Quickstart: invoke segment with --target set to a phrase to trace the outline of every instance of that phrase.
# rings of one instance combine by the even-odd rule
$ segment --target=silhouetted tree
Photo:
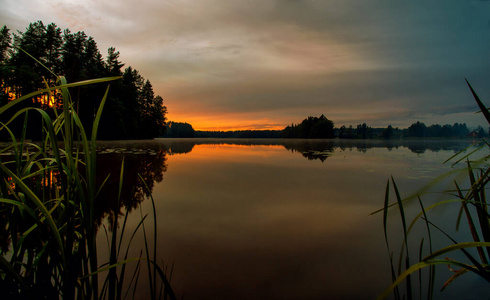
[[[195,137],[195,131],[191,125],[187,123],[173,122],[168,122],[166,131],[164,137],[173,138],[190,138]]]
[[[108,139],[127,139],[152,138],[161,135],[165,129],[165,116],[167,111],[162,97],[155,95],[151,83],[143,78],[137,71],[130,67],[122,72],[123,63],[119,59],[120,54],[114,47],[109,48],[107,58],[104,60],[93,38],[86,35],[83,31],[74,33],[67,29],[63,31],[54,24],[45,25],[40,21],[29,24],[25,32],[19,32],[13,36],[14,47],[11,47],[11,39],[8,28],[4,26],[0,32],[0,104],[4,104],[16,97],[26,94],[44,87],[43,76],[49,84],[54,84],[54,78],[51,73],[32,59],[29,54],[57,74],[65,76],[68,82],[75,82],[89,79],[123,75],[123,80],[112,82],[99,130],[99,138]],[[86,132],[90,134],[94,117],[105,91],[106,85],[90,85],[70,89],[71,96],[81,121],[86,127]],[[34,98],[32,102],[24,101],[17,109],[28,106],[43,108],[49,113],[48,106],[54,104]],[[17,133],[22,127],[22,119],[10,126]],[[29,126],[35,126],[40,128],[38,120],[29,116]],[[8,114],[3,114],[1,122],[10,117]],[[28,55],[19,49],[25,50]],[[31,138],[40,138],[33,135]]]
[[[389,139],[393,137],[393,131],[394,131],[392,126],[390,124],[383,132],[382,136],[384,137],[382,138]]]
[[[358,138],[365,139],[371,137],[372,133],[372,128],[371,128],[365,123],[357,125],[357,131],[356,129],[357,136]]]
[[[408,129],[408,133],[410,137],[425,137],[427,128],[425,124],[418,121],[417,122],[411,125]]]
[[[4,105],[8,99],[8,85],[6,84],[6,80],[9,73],[9,68],[6,62],[9,57],[10,48],[11,40],[11,36],[8,28],[5,25],[0,31],[0,105]]]
[[[334,138],[334,126],[333,122],[328,119],[322,114],[320,117],[314,117],[310,116],[306,119],[303,120],[300,124],[296,125],[287,126],[283,131],[283,136],[287,138]]]
[[[468,135],[469,131],[465,123],[461,124],[456,123],[452,125],[448,124],[443,125],[435,124],[426,127],[424,123],[417,122],[411,125],[408,129],[408,137],[434,137],[455,138],[459,138],[464,137]]]
[[[120,62],[119,59],[120,54],[118,50],[117,52],[114,47],[110,47],[108,50],[108,54],[106,64],[107,66],[108,74],[112,76],[117,76],[122,75],[122,73],[121,69],[124,65],[124,63]]]
[[[478,134],[478,138],[479,137],[481,138],[486,136],[484,129],[480,126],[478,126],[477,130]]]

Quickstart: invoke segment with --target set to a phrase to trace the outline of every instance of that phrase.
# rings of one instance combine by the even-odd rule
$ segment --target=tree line
[[[120,53],[113,47],[109,48],[105,59],[101,54],[94,39],[81,31],[73,33],[68,29],[62,30],[53,23],[46,26],[40,20],[29,25],[24,32],[11,33],[5,25],[0,31],[0,106],[22,95],[44,88],[46,83],[50,85],[55,84],[53,75],[40,64],[34,61],[32,56],[56,74],[65,76],[68,83],[104,77],[121,76],[120,80],[111,83],[109,95],[106,101],[98,133],[99,139],[137,139],[158,137],[164,134],[167,109],[164,105],[162,97],[154,93],[151,82],[147,80],[135,69],[130,66],[123,69],[125,64],[119,59]],[[95,114],[106,89],[106,85],[100,84],[69,89],[76,110],[82,122],[86,127],[86,132],[90,133]],[[52,114],[51,106],[62,106],[56,96],[50,99],[46,96],[34,99],[29,104],[25,101],[18,109],[29,106],[43,109]],[[41,122],[34,116],[28,115],[27,125],[36,128]],[[20,122],[10,125],[14,131],[20,131],[24,125]],[[29,137],[35,139],[40,138],[41,132]],[[9,118],[5,114],[0,121],[5,123]]]
[[[349,126],[350,127],[343,126],[335,130],[336,132],[336,136],[340,138],[362,139],[371,138],[382,138],[386,139],[397,138],[451,138],[480,137],[485,137],[488,135],[483,128],[479,126],[474,130],[470,130],[465,123],[454,123],[453,125],[447,124],[443,125],[435,124],[428,126],[423,123],[418,121],[407,128],[402,129],[393,127],[390,125],[385,128],[372,128],[365,123],[357,125],[357,127]]]
[[[428,126],[421,122],[417,122],[405,129],[395,128],[390,125],[384,128],[374,128],[369,126],[365,123],[359,124],[355,127],[351,125],[338,128],[334,128],[334,123],[322,114],[320,117],[309,116],[298,124],[292,124],[286,127],[282,130],[250,130],[228,131],[195,131],[191,125],[187,123],[169,122],[167,133],[164,137],[175,137],[173,138],[186,137],[219,138],[293,138],[316,139],[341,138],[342,139],[391,139],[414,138],[458,138],[475,137],[479,138],[488,136],[488,133],[480,126],[473,130],[470,130],[465,123],[458,123],[442,125],[436,124]]]

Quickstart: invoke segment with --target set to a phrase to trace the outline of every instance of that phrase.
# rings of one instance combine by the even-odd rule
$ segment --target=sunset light
[[[490,174],[490,0],[401,1],[351,0],[0,0],[0,299],[163,299],[210,300],[441,299],[450,300],[490,298],[490,215],[488,209]]]
[[[186,122],[192,125],[195,130],[208,131],[225,131],[248,130],[282,130],[289,124],[278,124],[276,120],[266,119],[258,119],[248,118],[245,116],[236,115],[234,119],[227,115],[195,115],[195,116],[184,114],[181,116],[169,113],[169,117],[171,120],[175,120],[179,122]]]
[[[38,97],[34,100],[44,106],[53,107],[57,105],[56,96],[55,94],[44,94]]]

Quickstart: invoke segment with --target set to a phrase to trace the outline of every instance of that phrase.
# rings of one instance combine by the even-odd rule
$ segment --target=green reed
[[[442,291],[460,277],[468,273],[476,274],[490,283],[490,217],[486,195],[487,184],[490,180],[490,168],[487,161],[490,156],[487,155],[480,159],[470,160],[476,152],[490,146],[484,139],[476,149],[467,154],[463,150],[445,161],[455,161],[453,165],[466,161],[464,169],[452,171],[449,175],[462,172],[467,173],[463,182],[454,179],[454,187],[441,193],[448,197],[424,208],[422,196],[418,195],[404,199],[400,195],[395,180],[387,181],[383,211],[383,227],[391,265],[392,283],[377,299],[384,299],[393,292],[395,299],[418,299],[422,298],[433,299],[434,289],[438,288]],[[455,203],[459,204],[458,216],[455,222],[455,227],[458,231],[464,222],[471,234],[466,241],[458,241],[436,224],[438,220],[430,220],[427,213],[435,208],[449,205]],[[397,264],[388,238],[388,224],[387,219],[389,211],[396,206],[399,210],[399,214],[402,224],[403,238]],[[424,245],[424,238],[420,239],[419,251],[416,264],[409,261],[414,259],[414,255],[409,253],[408,240],[410,232],[418,221],[423,223],[427,233],[428,246]],[[404,203],[417,198],[421,210],[412,220],[409,226],[407,226],[407,217],[404,210]],[[445,283],[440,287],[435,287],[436,265],[446,265],[453,275],[446,279]],[[466,82],[481,112],[490,125],[490,111],[484,105],[470,84]],[[437,249],[433,249],[433,238],[434,232],[438,232],[447,239],[447,246]],[[414,291],[413,278],[418,273],[419,287],[418,291]],[[390,182],[395,195],[396,202],[390,204]],[[427,280],[427,289],[422,291],[422,280]],[[462,253],[463,259],[450,258],[458,253]],[[405,296],[400,287],[405,282]],[[428,270],[423,274],[421,270]]]
[[[0,108],[0,115],[17,110],[9,120],[0,126],[0,132],[6,132],[13,141],[0,148],[1,159],[0,164],[1,179],[0,184],[0,243],[0,286],[2,297],[28,299],[122,299],[129,295],[135,295],[142,261],[146,260],[151,284],[151,295],[153,300],[162,295],[166,298],[176,299],[166,274],[156,261],[156,248],[151,258],[147,247],[144,255],[132,258],[128,255],[132,240],[144,225],[147,216],[141,216],[141,220],[130,236],[129,241],[123,242],[128,214],[124,217],[122,227],[116,215],[113,219],[109,250],[110,257],[108,262],[98,262],[97,225],[95,212],[98,194],[105,186],[96,184],[96,157],[97,131],[109,90],[110,83],[121,77],[103,78],[67,84],[65,77],[54,74],[57,83],[50,85],[45,81],[45,88],[13,100]],[[70,96],[69,89],[94,84],[108,84],[92,125],[92,132],[88,136],[77,114]],[[50,113],[41,109],[32,107],[18,109],[21,103],[46,94],[50,97],[57,97],[62,105],[53,107]],[[28,130],[42,130],[42,140],[34,143],[26,139]],[[24,129],[18,137],[9,127],[11,123],[24,119]],[[27,119],[37,115],[41,120],[40,128],[27,128]],[[120,198],[124,173],[124,160],[121,166],[119,190],[112,192]],[[134,264],[136,271],[128,276],[126,265]],[[156,292],[157,281],[161,284],[160,292]],[[129,283],[125,283],[125,277],[130,277]],[[145,245],[148,239],[144,233]],[[156,245],[156,232],[153,240]]]

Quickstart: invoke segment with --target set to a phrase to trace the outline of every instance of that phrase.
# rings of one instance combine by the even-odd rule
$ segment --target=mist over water
[[[169,267],[173,264],[172,285],[177,295],[185,295],[184,299],[373,299],[390,284],[390,267],[384,239],[381,214],[369,215],[383,206],[386,183],[390,176],[394,177],[403,197],[414,193],[431,181],[453,168],[442,162],[468,145],[468,141],[432,142],[403,142],[357,141],[343,142],[328,140],[288,140],[158,140],[149,142],[112,144],[103,145],[103,149],[120,149],[118,156],[143,157],[141,168],[151,168],[144,179],[150,181],[157,211],[158,233],[158,255]],[[397,214],[393,213],[389,220],[395,250],[401,242],[400,222]],[[448,299],[465,295],[465,291],[455,283],[435,299]],[[477,279],[471,277],[464,287],[471,286],[473,292],[487,294],[490,290]],[[455,217],[450,211],[434,211],[434,219],[447,216]],[[418,202],[407,204],[407,214],[419,211]],[[136,226],[141,214],[134,211],[128,226]],[[438,274],[443,282],[451,275],[445,266]],[[150,201],[141,201],[142,212],[150,212]],[[434,189],[446,188],[449,181],[443,179]],[[143,284],[138,294],[144,300],[146,291]],[[439,199],[433,195],[425,201],[430,202]],[[416,232],[423,233],[423,228],[415,228]],[[140,152],[151,148],[153,152]],[[142,246],[141,240],[134,243]]]

